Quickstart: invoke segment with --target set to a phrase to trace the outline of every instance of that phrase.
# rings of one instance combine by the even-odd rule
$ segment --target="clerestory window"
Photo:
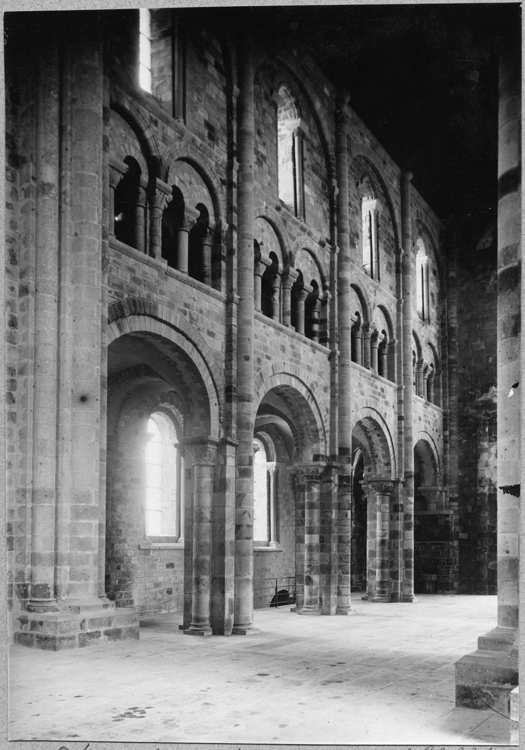
[[[370,198],[364,198],[361,203],[362,225],[362,238],[363,268],[366,274],[379,282],[380,276],[378,230],[377,205],[377,200]]]
[[[428,255],[424,243],[420,237],[417,242],[416,267],[416,291],[417,311],[421,319],[426,322],[430,322],[429,287],[429,270]]]
[[[139,59],[139,83],[142,89],[152,94],[152,63],[151,40],[151,11],[148,9],[140,8]]]
[[[305,219],[304,179],[304,139],[301,124],[293,98],[285,86],[281,86],[278,92],[277,103],[277,116],[278,132],[277,137],[278,173],[278,186],[279,198],[294,215],[300,218]]]
[[[139,40],[139,84],[142,89],[154,96],[162,108],[175,118],[184,120],[185,112],[186,45],[181,9],[160,8],[155,10],[140,9]]]

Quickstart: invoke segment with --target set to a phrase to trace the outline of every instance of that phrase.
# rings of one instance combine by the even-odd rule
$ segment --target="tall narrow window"
[[[139,83],[142,89],[152,94],[152,66],[151,43],[151,12],[147,9],[140,9],[140,25],[139,48]]]
[[[146,535],[162,541],[178,541],[182,535],[182,520],[181,485],[182,481],[181,460],[176,430],[173,421],[163,412],[156,412],[151,415],[147,425],[148,441],[146,445]]]
[[[303,219],[305,215],[304,186],[304,143],[301,122],[293,99],[286,87],[282,86],[279,90],[277,102],[277,122],[278,126],[277,141],[278,171],[278,186],[279,198],[293,214]]]
[[[430,320],[429,301],[429,278],[428,257],[426,249],[423,242],[420,237],[417,242],[416,267],[416,291],[417,311],[422,320],[427,322]]]
[[[255,438],[254,443],[254,503],[253,536],[254,540],[258,542],[268,543],[270,540],[270,485],[267,467],[267,457],[266,450],[263,443],[259,440]]]
[[[370,198],[364,198],[362,202],[362,238],[363,260],[363,268],[366,274],[375,280],[379,280],[379,256],[378,237],[377,214],[377,200]]]

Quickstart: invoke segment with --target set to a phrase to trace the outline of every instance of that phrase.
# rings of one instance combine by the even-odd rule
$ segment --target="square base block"
[[[510,708],[510,693],[518,683],[518,665],[517,660],[504,651],[490,650],[477,650],[459,660],[456,664],[456,706],[486,710],[491,708],[509,716]]]
[[[68,607],[59,612],[40,613],[36,612],[24,612],[18,615],[14,622],[14,644],[54,651],[83,647],[105,642],[122,640],[130,638],[139,639],[139,614],[134,608],[115,608],[113,604],[97,607],[90,607],[75,606],[71,612]]]

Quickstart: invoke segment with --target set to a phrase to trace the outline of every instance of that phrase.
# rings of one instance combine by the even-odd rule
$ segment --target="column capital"
[[[298,271],[292,268],[288,268],[283,272],[282,277],[282,282],[284,287],[290,289],[293,285],[293,283],[297,280],[298,276]]]
[[[185,453],[190,454],[193,465],[204,465],[215,464],[217,455],[218,440],[209,436],[207,437],[184,438],[181,442]]]
[[[265,259],[261,258],[256,260],[254,264],[254,271],[255,275],[262,277],[266,269],[271,264]]]
[[[304,302],[307,298],[311,291],[311,289],[307,286],[306,286],[297,291],[297,297],[300,302]]]
[[[378,495],[376,494],[390,495],[393,493],[394,487],[394,481],[387,479],[378,478],[376,479],[369,479],[362,482],[362,487],[366,494],[371,494]]]
[[[325,465],[313,464],[306,465],[300,465],[296,466],[292,474],[293,480],[296,487],[305,485],[307,484],[320,482],[325,469]]]
[[[109,183],[112,188],[116,188],[119,183],[123,178],[127,170],[127,165],[119,160],[111,156],[109,167]]]

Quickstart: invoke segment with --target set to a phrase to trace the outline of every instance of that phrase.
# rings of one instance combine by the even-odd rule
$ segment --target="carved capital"
[[[210,437],[205,438],[188,438],[182,441],[185,454],[190,456],[194,465],[212,465],[216,463],[218,441]]]
[[[296,467],[293,473],[293,480],[296,488],[303,487],[308,484],[316,483],[320,482],[325,469],[325,465],[305,465]]]
[[[367,495],[392,495],[394,488],[394,482],[390,480],[384,479],[372,479],[362,483],[363,489]]]
[[[290,268],[282,275],[283,287],[286,289],[291,289],[291,288],[298,277],[298,271]]]
[[[263,277],[262,276],[266,269],[270,264],[266,260],[260,259],[256,260],[254,266],[254,271],[255,275]]]

